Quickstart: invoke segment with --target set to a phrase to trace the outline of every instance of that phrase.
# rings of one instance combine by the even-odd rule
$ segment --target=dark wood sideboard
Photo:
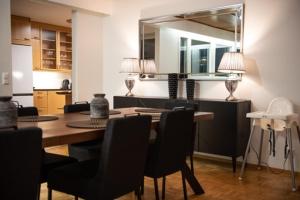
[[[214,120],[202,121],[198,123],[198,131],[196,135],[195,151],[231,157],[233,170],[235,173],[236,169],[236,159],[240,156],[244,155],[250,132],[250,120],[246,118],[246,113],[251,112],[251,100],[241,100],[228,102],[224,100],[210,99],[194,99],[193,102],[198,104],[199,111],[214,112]],[[163,108],[168,101],[186,102],[186,99],[182,98],[174,100],[164,97],[141,97],[137,96],[133,97],[121,96],[114,96],[113,103],[115,108],[121,108],[134,106],[137,107],[142,107]]]

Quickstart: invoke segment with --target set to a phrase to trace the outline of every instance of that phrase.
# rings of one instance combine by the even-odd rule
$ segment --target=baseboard
[[[194,158],[198,159],[202,159],[211,161],[215,162],[231,164],[232,162],[231,157],[219,156],[220,155],[209,154],[198,152],[194,152]],[[290,170],[278,168],[262,165],[261,168],[263,170],[277,171],[281,173],[281,172],[283,173],[290,174]],[[247,167],[253,169],[258,169],[258,167],[256,164],[248,163],[247,162]],[[241,167],[242,163],[242,159],[240,158],[241,159],[237,159],[237,170],[239,171]],[[296,171],[295,172],[296,175],[300,175],[300,172]]]

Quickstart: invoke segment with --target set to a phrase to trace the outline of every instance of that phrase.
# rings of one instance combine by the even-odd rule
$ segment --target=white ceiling
[[[28,0],[11,0],[11,11],[13,15],[28,17],[33,21],[41,22],[51,24],[69,27],[71,27],[71,24],[66,22],[67,19],[71,19],[72,11],[73,10],[69,7],[64,6],[45,2],[39,2]]]

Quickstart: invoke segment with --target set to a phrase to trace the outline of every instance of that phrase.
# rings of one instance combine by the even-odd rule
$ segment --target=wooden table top
[[[58,118],[58,120],[51,121],[37,122],[18,122],[18,127],[32,127],[32,126],[41,128],[43,131],[43,147],[57,146],[60,145],[76,143],[80,142],[87,141],[103,137],[106,128],[93,129],[79,128],[72,128],[65,125],[69,122],[80,121],[89,119],[89,115],[84,115],[79,113],[69,113],[56,115]],[[213,113],[209,112],[195,112],[195,120],[210,120],[214,118]],[[137,107],[132,107],[128,108],[115,109],[121,111],[121,114],[114,115],[110,115],[109,118],[124,117],[125,114],[134,114]],[[152,125],[153,127],[157,126],[159,120],[153,120]],[[150,114],[153,115],[153,113]]]

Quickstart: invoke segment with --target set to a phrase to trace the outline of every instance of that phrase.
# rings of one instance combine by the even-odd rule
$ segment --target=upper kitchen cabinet
[[[42,61],[42,69],[50,70],[54,70],[58,69],[57,54],[57,32],[55,29],[43,28],[41,30],[41,45],[42,51],[41,55]]]
[[[31,23],[29,18],[17,16],[12,16],[11,19],[11,32],[12,42],[13,44],[26,45],[31,45]]]
[[[41,48],[40,31],[40,27],[39,23],[32,22],[31,25],[31,38],[32,52],[32,56],[33,70],[37,70],[41,69]]]
[[[59,65],[60,69],[65,70],[71,70],[72,62],[72,40],[71,33],[70,31],[66,32],[61,31],[59,35],[60,45],[59,59],[60,61]]]
[[[69,28],[40,23],[36,22],[32,22],[31,32],[33,55],[33,70],[59,71],[65,72],[69,72],[72,68],[72,44],[71,29]]]

